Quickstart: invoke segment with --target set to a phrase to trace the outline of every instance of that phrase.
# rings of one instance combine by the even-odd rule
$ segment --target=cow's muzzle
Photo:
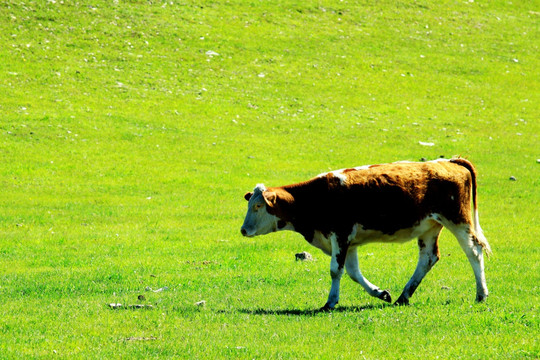
[[[254,233],[250,233],[245,227],[242,227],[241,230],[241,234],[246,237],[252,237],[256,235]]]

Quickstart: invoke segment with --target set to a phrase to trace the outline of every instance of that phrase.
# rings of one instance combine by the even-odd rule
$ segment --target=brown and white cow
[[[259,183],[252,192],[244,194],[248,204],[248,210],[240,232],[245,236],[251,237],[282,230],[291,230],[302,234],[309,243],[331,256],[330,271],[332,282],[328,300],[322,309],[333,309],[339,300],[340,280],[344,270],[371,295],[391,303],[390,293],[372,284],[361,274],[358,264],[357,247],[370,242],[404,242],[418,237],[419,257],[417,268],[395,304],[408,304],[410,298],[426,274],[439,259],[438,237],[444,225],[454,234],[467,256],[475,274],[477,291],[475,300],[484,301],[488,295],[484,271],[483,250],[489,255],[491,250],[479,224],[476,197],[476,172],[470,161],[460,158],[420,162],[401,162],[344,169],[325,173],[305,182],[278,187],[266,187]]]

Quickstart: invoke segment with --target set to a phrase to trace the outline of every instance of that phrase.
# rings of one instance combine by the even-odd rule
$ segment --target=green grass
[[[22,1],[8,0],[0,4],[0,297],[0,358],[330,358],[540,358],[538,306],[539,301],[540,147],[538,2],[504,1],[380,2],[324,1],[212,1]],[[495,254],[485,265],[490,296],[486,304],[474,304],[475,287],[472,271],[456,240],[445,230],[441,239],[442,259],[422,283],[407,307],[391,307],[369,296],[357,285],[345,277],[339,306],[330,314],[313,312],[325,303],[330,283],[328,258],[307,244],[297,233],[279,233],[253,239],[241,238],[239,230],[246,209],[243,194],[259,183],[282,185],[304,180],[327,170],[374,163],[435,157],[463,155],[478,167],[480,221]],[[413,271],[418,257],[415,243],[403,245],[373,244],[359,250],[360,266],[368,279],[397,297]],[[150,310],[110,310],[109,303],[154,305]],[[311,251],[316,262],[294,262],[294,252]],[[433,147],[420,146],[419,141],[435,143]],[[203,308],[193,305],[205,299]]]

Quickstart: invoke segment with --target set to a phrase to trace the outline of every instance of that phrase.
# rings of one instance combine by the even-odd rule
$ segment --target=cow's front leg
[[[382,290],[367,280],[362,274],[359,268],[357,250],[356,246],[348,249],[348,252],[345,263],[345,267],[349,275],[353,280],[361,285],[370,295],[378,298],[384,301],[388,302],[392,302],[391,296],[388,290]]]
[[[330,236],[330,240],[332,247],[332,255],[330,266],[330,273],[332,281],[331,287],[327,302],[321,310],[326,311],[333,309],[339,300],[340,281],[344,271],[344,266],[347,250],[347,239],[338,238],[336,234],[332,233]]]

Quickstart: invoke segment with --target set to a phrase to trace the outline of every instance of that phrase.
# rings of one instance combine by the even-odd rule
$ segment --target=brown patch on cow
[[[349,168],[345,169],[341,172],[345,174],[346,173],[354,171],[357,171],[357,169],[353,168]]]
[[[293,213],[292,205],[294,202],[294,200],[290,193],[282,188],[270,188],[262,194],[267,205],[267,210],[269,213],[278,217],[283,221],[288,221],[290,220],[288,216]]]

